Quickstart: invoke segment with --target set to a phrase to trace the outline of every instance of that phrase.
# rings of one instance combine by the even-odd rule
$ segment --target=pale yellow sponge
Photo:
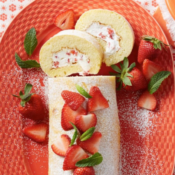
[[[61,77],[70,75],[75,73],[79,73],[82,75],[93,74],[97,74],[99,71],[101,66],[103,55],[103,50],[101,46],[95,38],[85,32],[81,31],[71,30],[66,30],[60,32],[47,41],[41,48],[39,58],[41,67],[44,72],[51,77]]]
[[[85,31],[97,38],[99,42],[102,46],[104,51],[104,57],[103,62],[108,66],[115,64],[123,60],[125,56],[126,57],[129,56],[133,48],[134,42],[134,33],[132,28],[128,21],[121,15],[113,11],[106,10],[102,9],[93,9],[95,10],[90,10],[82,14],[76,24],[75,28],[76,30]]]
[[[96,175],[119,175],[120,139],[120,126],[119,121],[117,104],[116,95],[116,80],[114,76],[90,76],[86,77],[69,77],[49,78],[49,147],[48,145],[49,153],[49,175],[72,175],[74,171],[63,171],[63,165],[64,157],[59,156],[55,154],[52,150],[51,145],[57,141],[57,137],[63,134],[67,134],[72,138],[74,131],[73,129],[69,131],[63,131],[61,124],[61,113],[63,106],[65,103],[61,95],[62,90],[67,90],[77,92],[75,84],[77,84],[81,86],[89,92],[90,88],[93,86],[98,86],[103,95],[107,100],[109,104],[109,108],[94,111],[97,117],[97,121],[96,130],[97,131],[101,132],[102,136],[99,147],[99,152],[103,157],[103,162],[100,164],[94,167]],[[87,106],[84,103],[83,106]]]

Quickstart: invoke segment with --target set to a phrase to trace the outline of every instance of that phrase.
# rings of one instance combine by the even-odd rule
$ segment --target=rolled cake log
[[[57,141],[57,137],[62,134],[68,134],[72,138],[74,130],[66,131],[63,130],[61,124],[61,113],[64,103],[65,103],[61,96],[61,92],[64,90],[68,90],[77,92],[75,85],[77,84],[81,86],[88,91],[89,91],[92,86],[98,86],[104,96],[108,101],[110,107],[105,109],[94,111],[97,117],[97,122],[96,131],[102,132],[102,137],[100,143],[99,150],[98,152],[102,154],[103,158],[103,162],[100,164],[94,167],[96,175],[119,175],[119,163],[120,141],[120,128],[118,115],[118,111],[116,97],[115,76],[100,76],[96,77],[90,76],[92,77],[71,77],[53,78],[49,78],[49,114],[50,118],[49,125],[49,175],[72,175],[72,171],[63,171],[63,164],[64,158],[57,155],[51,150],[51,145]]]

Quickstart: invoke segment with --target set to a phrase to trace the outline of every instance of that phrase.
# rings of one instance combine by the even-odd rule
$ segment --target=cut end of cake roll
[[[104,55],[103,62],[108,66],[115,64],[123,60],[124,58],[129,56],[133,48],[134,42],[134,33],[132,28],[128,21],[121,15],[113,11],[106,10],[102,9],[93,9],[95,10],[90,10],[81,15],[79,19],[76,24],[75,28],[76,30],[85,31],[98,39],[99,42],[103,48],[104,52]]]
[[[70,30],[66,30],[60,32],[48,40],[41,48],[39,58],[41,67],[44,72],[51,77],[62,77],[70,75],[75,73],[79,73],[81,75],[93,74],[97,74],[99,71],[101,66],[103,55],[103,50],[102,48],[96,39],[87,33],[83,31]]]

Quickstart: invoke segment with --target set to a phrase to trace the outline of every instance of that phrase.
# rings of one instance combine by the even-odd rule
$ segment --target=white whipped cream
[[[101,24],[97,22],[93,22],[86,30],[86,32],[92,35],[102,39],[102,40],[106,41],[107,44],[106,45],[105,57],[107,57],[113,54],[119,50],[120,48],[119,42],[120,38],[121,37],[116,34],[114,29],[109,26],[106,26]]]
[[[65,48],[55,53],[53,53],[52,60],[52,69],[58,68],[61,67],[69,66],[75,64],[77,64],[78,63],[82,68],[85,73],[88,73],[90,69],[90,59],[86,55],[81,53],[75,49],[73,49]]]

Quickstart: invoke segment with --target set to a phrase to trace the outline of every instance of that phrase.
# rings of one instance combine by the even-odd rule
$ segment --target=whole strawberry
[[[95,175],[95,171],[93,167],[78,167],[80,168],[76,168],[74,171],[73,175]]]
[[[115,65],[110,66],[117,72],[118,72],[117,74],[113,73],[112,74],[117,76],[118,78],[117,83],[118,81],[120,85],[119,85],[118,89],[119,91],[122,87],[123,86],[126,90],[135,91],[142,89],[146,89],[147,87],[147,82],[143,74],[139,69],[135,68],[135,63],[132,63],[129,67],[129,63],[128,58],[125,57],[123,63],[124,64],[120,63],[121,69],[117,66]]]
[[[169,46],[163,43],[163,42],[156,38],[151,36],[143,36],[139,46],[138,55],[138,61],[141,65],[145,59],[150,59],[150,60],[154,59],[159,56],[162,51],[162,47]]]
[[[44,107],[40,96],[36,94],[30,93],[31,89],[32,89],[32,85],[30,84],[26,84],[24,91],[24,95],[22,91],[20,91],[19,96],[13,95],[14,96],[20,98],[21,100],[20,104],[18,108],[19,111],[24,117],[29,118],[35,120],[39,120],[43,119],[45,114],[44,113],[43,107],[44,109]]]

